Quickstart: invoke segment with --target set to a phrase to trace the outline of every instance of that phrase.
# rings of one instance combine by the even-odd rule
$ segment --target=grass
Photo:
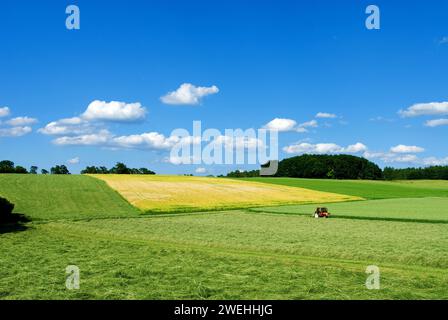
[[[0,226],[0,299],[448,299],[448,214],[445,182],[395,182],[323,181],[295,179],[283,182],[294,186],[282,186],[254,181],[166,176],[108,176],[109,184],[114,185],[134,204],[141,202],[157,210],[168,210],[167,214],[142,215],[102,180],[87,176],[66,176],[0,175],[0,193],[16,203],[18,212],[27,214],[34,220],[20,227]],[[391,199],[331,203],[329,207],[335,216],[345,219],[315,219],[310,216],[315,206],[331,201],[354,198],[294,187],[304,182],[315,188],[323,188],[336,193],[344,191],[368,198],[387,196]],[[270,205],[281,200],[282,193],[298,202],[314,201],[318,203],[265,208],[178,214],[169,210],[217,208],[223,206]],[[365,286],[367,275],[364,270],[370,265],[379,266],[381,274],[381,290],[367,290]],[[81,273],[80,290],[67,290],[65,268],[69,265],[79,266]],[[409,197],[398,199],[401,194]],[[430,195],[434,198],[421,198]]]
[[[340,180],[318,179],[279,178],[259,177],[261,178],[246,178],[237,180],[262,182],[268,184],[282,185],[287,186],[305,188],[315,190],[354,196],[370,199],[408,198],[437,197],[448,197],[448,181],[379,181],[357,180]]]
[[[353,200],[359,200],[359,197],[348,196],[313,190],[283,186],[216,178],[179,176],[147,175],[133,175],[129,176],[119,175],[95,175],[94,177],[103,180],[111,187],[116,190],[133,205],[146,212],[167,212],[217,210],[243,208],[271,205],[313,203],[321,201],[334,202]]]
[[[86,176],[72,175],[74,176],[4,174],[0,174],[0,196],[5,197],[15,204],[15,212],[21,213],[34,220],[75,219],[80,219],[102,217],[122,217],[137,216],[139,212],[122,198],[118,193],[112,190],[102,181]]]
[[[385,220],[389,219],[417,221],[438,222],[444,222],[448,223],[448,198],[404,198],[402,199],[387,199],[379,200],[359,201],[343,203],[333,203],[327,204],[323,203],[319,206],[328,207],[334,218],[372,218]],[[316,205],[295,205],[293,206],[281,206],[269,208],[255,208],[251,210],[258,211],[276,213],[297,214],[311,216],[316,208]]]
[[[306,217],[233,211],[201,214],[158,216],[135,219],[108,219],[85,221],[59,221],[37,224],[27,231],[0,235],[0,266],[0,297],[5,299],[250,299],[448,299],[448,262],[446,250],[448,246],[448,225],[355,220],[343,219],[317,220]],[[81,289],[77,291],[65,290],[65,267],[70,264],[76,264],[81,269]],[[381,273],[381,290],[367,290],[364,285],[366,279],[365,268],[371,264],[379,266]]]

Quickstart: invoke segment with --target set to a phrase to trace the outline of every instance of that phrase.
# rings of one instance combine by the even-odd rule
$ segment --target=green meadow
[[[353,218],[364,219],[393,220],[423,222],[448,223],[448,198],[405,198],[395,199],[387,199],[363,201],[358,201],[338,203],[322,203],[318,205],[330,208],[334,218]],[[297,205],[270,207],[254,208],[250,210],[261,212],[308,215],[314,212],[316,205]]]
[[[313,179],[280,178],[259,177],[261,178],[244,178],[241,180],[254,181],[265,183],[305,188],[313,190],[329,192],[361,197],[367,199],[411,198],[434,197],[448,197],[448,181],[430,181],[426,180],[416,181],[381,181],[359,180],[335,180]]]
[[[21,227],[0,226],[0,299],[448,299],[448,215],[446,210],[448,186],[445,181],[396,182],[283,180],[290,186],[360,197],[370,200],[335,203],[316,203],[311,204],[190,213],[143,214],[102,181],[92,176],[64,176],[0,175],[0,194],[17,204],[16,211],[27,215],[32,220]],[[378,266],[382,275],[380,290],[368,290],[365,285],[367,277],[366,268],[371,265]],[[68,290],[65,286],[66,276],[65,269],[70,264],[80,268],[80,290]],[[313,219],[311,215],[315,207],[326,204],[334,216],[329,219]],[[281,183],[280,179],[263,179],[259,183]]]

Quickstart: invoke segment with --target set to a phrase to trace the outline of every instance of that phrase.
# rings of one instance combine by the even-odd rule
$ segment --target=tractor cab
[[[314,215],[315,218],[328,218],[330,215],[327,208],[323,207],[318,207],[315,212]]]

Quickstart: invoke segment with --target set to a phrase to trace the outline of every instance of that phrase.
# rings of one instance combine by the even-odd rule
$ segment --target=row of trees
[[[81,174],[143,174],[152,175],[156,173],[146,168],[138,168],[140,169],[132,168],[128,168],[124,163],[118,162],[113,168],[109,169],[103,166],[99,167],[91,166],[87,166],[83,171],[82,169]]]
[[[109,169],[103,166],[99,167],[92,166],[88,166],[80,172],[83,174],[144,174],[151,175],[156,173],[146,168],[139,168],[139,169],[127,167],[124,163],[118,162],[113,168]],[[39,168],[36,166],[31,166],[29,171],[25,168],[21,166],[15,166],[14,162],[8,160],[0,161],[0,173],[14,174],[37,174]],[[67,175],[71,173],[65,165],[56,165],[49,170],[43,169],[41,170],[41,174],[46,174]]]
[[[237,178],[252,177],[256,177],[260,176],[260,170],[255,170],[247,171],[237,170],[235,171],[229,172],[227,175],[227,177]]]
[[[389,167],[384,168],[384,178],[387,180],[417,180],[421,179],[434,180],[448,180],[448,166],[430,166],[432,167],[418,168],[413,168],[397,169]]]
[[[11,173],[20,174],[37,174],[39,168],[36,166],[31,166],[29,170],[21,166],[16,166],[13,161],[7,160],[2,160],[4,161],[0,161],[0,173],[13,174]],[[43,169],[41,170],[41,174],[70,174],[69,170],[68,169],[65,165],[55,165],[57,166],[51,168],[50,171]]]

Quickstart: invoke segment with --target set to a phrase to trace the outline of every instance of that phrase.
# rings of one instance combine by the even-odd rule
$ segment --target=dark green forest
[[[435,166],[419,168],[411,168],[399,169],[387,167],[383,170],[376,164],[364,158],[350,155],[302,155],[285,159],[280,161],[276,177],[285,177],[327,179],[357,179],[380,180],[397,180],[424,179],[433,180],[437,179],[448,180],[448,166]],[[232,171],[226,177],[253,177],[260,176],[260,170],[253,170],[251,171]]]

